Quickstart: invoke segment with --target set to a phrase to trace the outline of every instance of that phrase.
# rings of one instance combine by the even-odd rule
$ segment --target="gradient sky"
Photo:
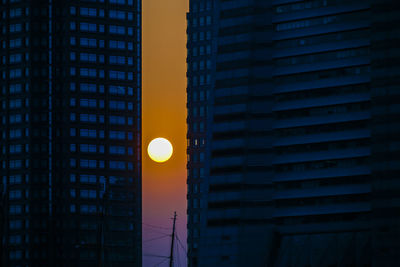
[[[177,224],[178,237],[186,247],[186,194],[187,190],[186,181],[186,108],[186,13],[188,9],[188,0],[143,0],[143,143],[143,241],[143,254],[169,255],[170,249],[169,244],[171,239],[167,236],[162,237],[164,232],[170,234],[169,230],[149,226],[149,224],[171,229],[173,213],[176,210],[178,215]],[[171,159],[165,163],[156,163],[150,160],[147,154],[147,147],[150,141],[157,137],[164,137],[171,141],[175,150]],[[162,258],[144,257],[142,266],[151,267],[163,260]],[[185,266],[183,250],[180,251],[181,265]],[[145,241],[159,237],[160,239],[152,241]],[[167,266],[166,262],[159,266]]]

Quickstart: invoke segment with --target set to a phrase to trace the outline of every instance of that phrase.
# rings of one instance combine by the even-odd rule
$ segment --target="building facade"
[[[2,0],[0,7],[0,53],[1,61],[0,70],[1,132],[0,145],[2,213],[1,218],[1,266],[141,266],[141,0],[84,0],[78,1],[44,0]]]
[[[399,235],[400,222],[397,215],[399,191],[398,122],[398,97],[400,93],[395,84],[399,71],[395,65],[398,52],[396,28],[399,24],[394,1],[324,0],[301,1],[293,0],[221,0],[217,1],[191,0],[188,21],[188,229],[189,266],[390,266],[400,262],[398,244],[394,241]],[[204,104],[198,103],[193,96],[205,89],[208,98]],[[195,146],[199,134],[205,138],[204,147]],[[202,117],[197,109],[206,106],[206,113]],[[210,53],[202,56],[199,51],[207,51],[208,46]]]

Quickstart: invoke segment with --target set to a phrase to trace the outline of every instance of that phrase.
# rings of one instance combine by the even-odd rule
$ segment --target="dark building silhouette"
[[[188,245],[189,266],[400,266],[400,201],[400,134],[399,45],[399,9],[395,1],[325,0],[300,1],[294,0],[191,0],[188,21]]]
[[[1,266],[141,266],[141,0],[28,0],[1,0],[0,7],[0,69],[1,135],[0,139],[1,249]]]

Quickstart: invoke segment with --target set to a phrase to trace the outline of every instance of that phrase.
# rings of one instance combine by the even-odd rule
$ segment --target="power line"
[[[167,256],[158,255],[152,254],[143,254],[143,256],[148,257],[162,258],[169,259],[169,257]]]
[[[177,234],[176,237],[178,241],[179,244],[185,253],[185,255],[187,255],[187,251],[185,247],[182,243]]]
[[[155,265],[153,266],[155,267],[159,266],[167,260],[169,259],[167,258],[163,260],[162,261]]]
[[[165,235],[149,239],[142,242],[143,243],[144,243],[157,240],[170,236],[171,235],[166,234]]]
[[[161,229],[166,230],[171,230],[171,228],[163,227],[149,224],[141,222],[143,223],[141,224],[148,226],[149,227]]]

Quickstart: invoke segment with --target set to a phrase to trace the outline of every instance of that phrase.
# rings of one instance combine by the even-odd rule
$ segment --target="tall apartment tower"
[[[1,0],[0,9],[0,76],[0,120],[0,136],[1,250],[0,266],[141,266],[141,0]]]
[[[397,65],[400,53],[399,44],[400,9],[390,0],[305,0],[191,0],[188,21],[188,256],[190,267],[203,266],[390,266],[400,265],[400,212],[400,145],[400,92],[398,85],[400,70]]]

